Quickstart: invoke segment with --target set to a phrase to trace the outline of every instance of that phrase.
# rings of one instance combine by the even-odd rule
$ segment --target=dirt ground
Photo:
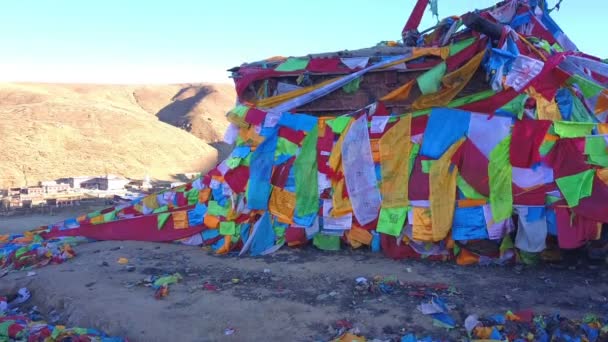
[[[93,212],[107,207],[107,205],[79,205],[81,206],[66,207],[55,209],[54,215],[33,213],[25,215],[17,215],[8,217],[0,216],[0,234],[13,234],[36,228],[42,225],[46,225],[61,221],[70,218],[76,217],[84,213]]]
[[[386,339],[397,338],[408,332],[451,340],[464,335],[463,323],[468,314],[488,315],[531,308],[536,313],[552,314],[559,311],[562,316],[581,319],[586,313],[605,314],[608,308],[608,274],[604,266],[575,265],[522,267],[463,267],[448,263],[435,263],[423,261],[394,261],[370,252],[345,250],[333,253],[321,252],[311,247],[300,249],[285,248],[272,255],[259,258],[218,257],[201,248],[169,244],[130,242],[98,242],[76,246],[77,257],[65,263],[35,270],[36,274],[28,277],[26,272],[11,273],[0,280],[0,293],[11,293],[21,287],[28,287],[34,295],[28,305],[35,305],[52,321],[72,326],[93,327],[112,335],[124,336],[133,341],[328,341],[338,333],[340,326],[350,325],[368,338]],[[451,313],[460,327],[451,331],[434,326],[431,318],[420,313],[416,308],[423,299],[419,297],[421,292],[438,294],[454,307]],[[184,277],[183,281],[171,286],[168,297],[158,300],[154,298],[154,289],[139,284],[148,276],[177,273]],[[394,277],[403,283],[387,291],[360,291],[355,278],[362,277],[372,280],[375,276]],[[120,257],[129,258],[129,265],[136,267],[131,271],[116,262]],[[226,336],[226,329],[234,329],[234,333]]]

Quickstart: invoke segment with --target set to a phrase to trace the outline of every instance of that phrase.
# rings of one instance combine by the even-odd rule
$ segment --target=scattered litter
[[[127,272],[134,272],[136,269],[136,267],[132,265],[127,265],[126,268]]]
[[[205,282],[202,286],[204,290],[209,291],[214,291],[212,292],[219,291],[219,288],[215,285]]]
[[[428,302],[423,302],[418,306],[418,310],[422,313],[426,315],[430,315],[433,319],[433,324],[440,327],[444,327],[450,329],[454,328],[456,324],[454,320],[448,313],[450,309],[443,299],[438,297],[434,297]]]
[[[26,303],[31,297],[30,291],[26,288],[21,288],[16,294],[7,296],[0,296],[0,341],[96,341],[127,342],[127,340],[119,337],[111,337],[94,329],[70,328],[56,324],[59,320],[55,311],[51,310],[48,315],[50,324],[47,323],[35,305],[28,310],[24,310],[22,304]],[[7,298],[15,298],[10,301]]]
[[[361,284],[366,284],[367,282],[367,278],[363,277],[358,277],[357,279],[356,277],[356,282],[358,285]]]
[[[37,273],[34,271],[30,271],[28,272],[27,273],[27,277],[31,277],[36,275]]]
[[[152,287],[154,290],[154,299],[161,299],[169,295],[169,285],[175,284],[182,280],[183,278],[180,273],[176,273],[172,275],[158,276],[148,276],[138,284],[148,287]]]
[[[232,335],[237,331],[233,328],[226,328],[224,331],[224,335]]]
[[[127,258],[121,257],[120,257],[117,262],[122,265],[124,265],[128,264],[129,260]]]

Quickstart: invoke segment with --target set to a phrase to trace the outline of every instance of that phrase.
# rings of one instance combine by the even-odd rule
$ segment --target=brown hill
[[[173,175],[185,172],[202,171],[212,167],[217,162],[217,151],[206,142],[219,141],[227,125],[224,114],[233,104],[234,93],[229,86],[205,84],[142,86],[118,85],[11,84],[0,84],[0,187],[30,185],[38,181],[77,175],[117,174],[140,179],[146,176],[161,179],[170,179]],[[168,124],[176,125],[185,122],[191,122],[192,134]]]

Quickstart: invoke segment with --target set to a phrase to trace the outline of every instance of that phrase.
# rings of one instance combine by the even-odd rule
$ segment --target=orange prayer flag
[[[469,82],[477,70],[485,54],[485,50],[480,52],[460,68],[444,76],[442,80],[443,88],[437,92],[421,96],[411,105],[414,110],[419,110],[434,107],[445,107],[451,102],[458,93],[460,93]]]
[[[216,254],[219,255],[227,254],[231,249],[231,235],[228,235],[224,236],[224,242],[223,246],[216,251]]]
[[[354,227],[349,231],[348,232],[348,236],[349,240],[353,240],[366,245],[371,245],[372,238],[372,234],[368,231],[364,229],[355,227]]]
[[[546,134],[544,138],[544,141],[557,141],[559,138],[559,136],[550,134]]]
[[[206,203],[209,199],[211,193],[211,189],[210,188],[206,188],[200,191],[199,192],[199,203]]]
[[[174,212],[171,214],[173,219],[174,229],[185,229],[189,228],[189,225],[187,211],[183,210],[182,211],[178,211]]]
[[[412,208],[413,222],[413,239],[420,241],[424,241],[428,242],[433,241],[433,233],[431,217],[429,208],[415,207]]]
[[[370,139],[370,143],[372,154],[373,159],[374,163],[379,163],[380,161],[380,139]]]
[[[461,248],[459,254],[456,259],[457,264],[462,266],[476,264],[479,262],[479,257],[476,255],[463,248]]]
[[[599,135],[600,134],[608,134],[608,123],[599,123],[597,125]]]
[[[289,224],[293,223],[293,217],[295,209],[296,202],[296,198],[295,193],[293,193],[277,187],[273,187],[273,188],[269,202],[269,209],[270,213],[277,217],[280,222]]]
[[[594,113],[597,114],[603,113],[604,111],[608,110],[608,89],[604,89],[600,94],[598,97]],[[601,133],[604,134],[606,133]]]
[[[608,185],[608,168],[603,168],[601,169],[597,169],[596,172],[597,177],[603,182]]]
[[[90,222],[95,225],[98,224],[104,223],[104,217],[103,215],[99,215],[92,218],[91,218]]]
[[[408,99],[410,94],[411,90],[416,82],[416,79],[413,79],[396,89],[392,91],[388,94],[381,98],[380,101],[384,101],[388,102],[393,101],[404,101]]]
[[[212,229],[217,229],[219,225],[220,221],[218,217],[210,215],[207,214],[204,218],[204,224],[207,228]]]
[[[461,199],[463,200],[458,200],[458,207],[460,208],[464,208],[482,206],[486,204],[488,200],[482,199]]]

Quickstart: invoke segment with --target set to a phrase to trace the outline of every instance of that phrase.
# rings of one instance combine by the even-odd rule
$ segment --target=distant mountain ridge
[[[128,85],[55,84],[34,83],[0,83],[0,187],[33,185],[40,181],[75,175],[94,175],[110,173],[140,179],[148,175],[153,178],[169,179],[178,173],[204,171],[217,163],[217,151],[209,144],[220,141],[228,124],[224,114],[234,103],[235,95],[232,86],[221,84]]]

